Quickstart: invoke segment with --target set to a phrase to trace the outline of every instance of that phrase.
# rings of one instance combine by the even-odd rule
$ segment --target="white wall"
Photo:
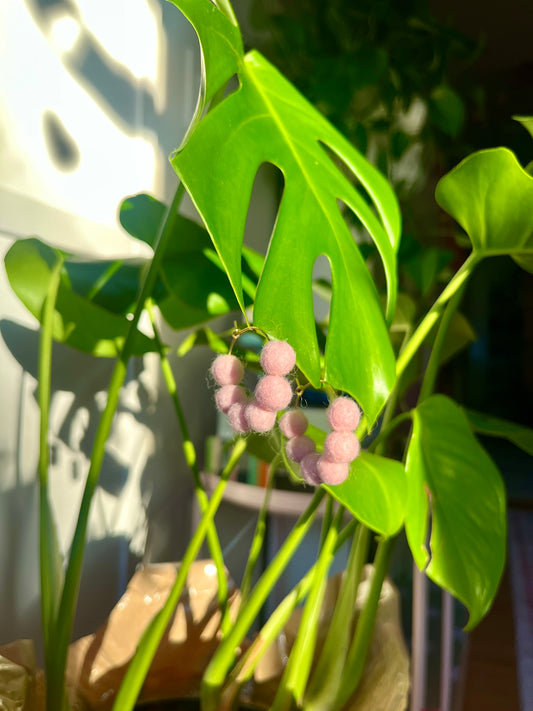
[[[35,235],[63,248],[96,256],[133,256],[150,252],[129,239],[116,222],[117,207],[124,196],[145,190],[167,200],[177,183],[167,162],[167,154],[179,144],[195,105],[199,76],[199,51],[193,30],[172,5],[154,0],[4,0],[0,5],[0,252],[2,257],[15,239]],[[157,359],[152,357],[131,364],[92,512],[77,633],[86,632],[101,623],[129,575],[134,554],[157,559],[179,559],[189,531],[190,484],[183,461],[174,414],[162,394]],[[39,415],[36,400],[37,324],[11,292],[3,267],[0,272],[0,418],[0,643],[22,636],[39,637],[38,494],[36,484]],[[55,344],[51,413],[51,492],[63,552],[69,547],[89,460],[92,441],[113,364]],[[199,378],[200,388],[195,388],[195,405],[203,411],[210,405],[204,375],[209,356],[205,354],[176,373],[181,387]],[[193,415],[192,430],[199,445],[213,426],[214,416]],[[190,385],[184,399],[193,400]]]

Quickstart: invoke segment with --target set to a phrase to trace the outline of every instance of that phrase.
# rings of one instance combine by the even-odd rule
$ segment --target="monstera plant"
[[[272,641],[297,605],[303,603],[302,622],[271,708],[341,709],[360,680],[393,541],[404,527],[416,565],[467,607],[470,630],[487,614],[504,566],[506,539],[506,496],[500,473],[476,437],[476,432],[504,438],[533,454],[533,432],[521,426],[469,411],[436,390],[438,371],[448,349],[448,337],[471,273],[483,258],[508,256],[529,272],[533,265],[533,179],[505,147],[474,153],[439,181],[436,202],[464,228],[472,251],[422,318],[415,324],[397,285],[397,254],[402,230],[397,200],[385,178],[258,52],[244,52],[240,30],[228,0],[171,0],[195,28],[201,46],[203,74],[197,109],[183,143],[170,158],[180,181],[170,207],[145,194],[124,200],[119,220],[132,237],[154,248],[149,261],[86,262],[34,238],[15,242],[4,260],[13,290],[41,324],[39,361],[42,621],[49,711],[65,708],[64,673],[80,579],[91,501],[98,485],[105,447],[129,359],[150,352],[159,353],[166,383],[174,403],[202,517],[190,541],[167,602],[146,628],[114,703],[114,711],[131,710],[186,582],[188,569],[206,538],[218,572],[218,596],[222,612],[221,641],[203,677],[201,704],[204,711],[231,706],[240,686],[250,677],[262,651],[254,646],[239,659],[244,641],[268,595],[311,526],[320,501],[328,501],[321,546],[313,566],[267,622],[257,639]],[[343,483],[318,482],[308,508],[254,587],[249,576],[265,534],[258,524],[237,617],[229,619],[223,557],[214,518],[230,474],[242,453],[257,446],[258,436],[241,432],[210,499],[204,490],[184,411],[157,326],[160,316],[175,330],[200,326],[216,316],[237,312],[236,335],[252,328],[269,340],[288,342],[297,356],[293,375],[300,395],[308,386],[357,403],[362,413],[356,436],[380,433],[351,463]],[[48,422],[53,340],[116,362],[97,432],[74,537],[67,561],[59,556],[48,490]],[[284,185],[267,254],[262,255],[242,244],[254,179],[264,162],[277,167]],[[333,554],[346,540],[353,540],[347,570],[322,653],[315,648],[322,600]],[[276,426],[262,437],[267,459],[301,482],[302,469],[287,454],[287,439]],[[331,264],[331,282],[319,284],[330,305],[328,321],[316,323],[313,304],[313,264],[323,254]],[[378,540],[370,592],[352,637],[354,599],[372,535]],[[415,405],[406,408],[400,395],[421,348],[432,345],[422,371]],[[353,223],[378,252],[387,290],[382,296],[365,261],[365,246],[355,242]],[[227,352],[230,340],[204,327],[198,339]],[[197,223],[180,216],[178,207],[187,191],[202,221]],[[307,433],[320,456],[327,433],[310,426]],[[138,331],[139,319],[145,310],[153,323],[151,336]],[[321,682],[310,672],[315,659]]]

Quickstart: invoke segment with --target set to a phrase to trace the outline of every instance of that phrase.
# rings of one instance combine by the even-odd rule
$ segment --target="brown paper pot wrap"
[[[342,711],[403,711],[407,706],[410,680],[409,659],[402,632],[400,620],[399,592],[387,577],[383,585],[376,617],[376,622],[362,679],[356,692]],[[288,655],[295,640],[301,617],[301,609],[294,611],[283,633],[269,649],[257,667],[254,677],[255,684],[249,700],[265,708],[270,708]],[[342,573],[329,579],[322,607],[316,649],[321,650],[333,614],[341,582]],[[372,565],[367,565],[364,569],[355,604],[356,610],[360,612],[366,601],[373,569]]]
[[[69,650],[67,673],[67,685],[76,691],[74,701],[75,709],[93,711],[110,709],[127,667],[136,649],[141,634],[152,617],[161,609],[175,580],[179,564],[169,563],[146,566],[134,574],[124,594],[111,613],[106,623],[94,634],[83,638],[72,644]],[[197,695],[202,675],[218,644],[220,613],[218,606],[216,568],[211,560],[193,562],[189,572],[187,582],[173,618],[157,652],[141,693],[140,701],[172,699]],[[234,583],[228,577],[230,611],[238,603],[239,593]]]
[[[136,573],[106,622],[95,634],[83,638],[72,644],[69,650],[67,673],[67,686],[74,711],[109,711],[117,691],[143,631],[150,620],[162,607],[176,576],[179,564],[148,565]],[[156,703],[161,700],[193,697],[198,695],[202,675],[218,644],[220,619],[218,606],[216,569],[212,561],[197,561],[190,568],[186,587],[145,682],[139,702],[156,702],[146,707],[153,710],[163,708]],[[399,616],[399,595],[392,583],[386,578],[380,596],[375,627],[363,676],[357,691],[343,711],[402,711],[406,708],[409,688],[409,661],[402,634]],[[36,669],[33,642],[21,640],[0,648],[0,710],[5,711],[45,711],[43,673]],[[296,610],[276,642],[267,651],[256,670],[253,688],[243,702],[264,708],[270,708],[299,626],[302,611]],[[329,579],[321,614],[317,649],[321,649],[338,596],[341,574]],[[360,612],[366,600],[373,568],[369,564],[364,569],[355,604],[356,610]],[[235,611],[240,594],[229,578],[229,609]],[[182,709],[178,703],[164,708]]]
[[[33,642],[29,640],[18,640],[7,645],[0,646],[0,710],[5,711],[44,711],[45,707],[44,678],[41,671],[37,669]]]

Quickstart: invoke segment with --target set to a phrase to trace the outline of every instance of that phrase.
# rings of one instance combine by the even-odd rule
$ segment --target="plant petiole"
[[[441,316],[447,303],[462,286],[467,281],[480,258],[474,250],[469,256],[447,285],[414,332],[397,359],[396,370],[397,379],[402,375],[407,366],[418,350],[427,336]]]
[[[161,368],[167,389],[171,397],[177,417],[182,437],[182,446],[186,462],[192,473],[196,498],[202,515],[208,510],[209,500],[201,481],[196,451],[194,444],[190,436],[186,420],[177,389],[177,384],[168,359],[165,352],[157,327],[151,297],[146,302],[146,306],[159,352]],[[222,617],[221,622],[221,629],[223,636],[228,632],[231,625],[227,603],[228,599],[228,582],[220,543],[214,522],[211,522],[207,530],[207,538],[210,552],[217,570],[217,594]]]
[[[210,525],[222,500],[230,475],[246,448],[246,441],[239,437],[236,441],[229,459],[221,475],[220,480],[211,497],[207,508],[189,544],[181,562],[175,581],[164,606],[151,621],[145,630],[140,640],[135,654],[123,679],[111,711],[132,711],[135,705],[145,679],[162,637],[169,624],[186,582],[189,568],[197,556]]]
[[[317,510],[325,494],[325,489],[319,488],[314,495],[307,509],[300,517],[289,535],[253,589],[245,606],[242,607],[231,631],[222,642],[207,668],[202,679],[201,700],[203,711],[217,711],[220,691],[230,668],[234,662],[237,650],[271,591],[310,528]]]

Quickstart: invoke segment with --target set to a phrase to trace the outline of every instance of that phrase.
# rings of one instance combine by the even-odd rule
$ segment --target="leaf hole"
[[[228,81],[225,88],[223,96],[223,100],[225,100],[234,93],[238,91],[242,87],[241,81],[239,76],[236,72]]]
[[[326,143],[319,140],[319,144],[331,161],[343,175],[354,187],[377,217],[378,215],[374,202],[372,198],[364,186],[354,173],[351,167]],[[357,219],[355,215],[353,217]]]
[[[244,236],[244,243],[248,246],[262,254],[266,254],[276,221],[284,189],[284,176],[280,169],[271,163],[265,162],[259,166],[254,179],[247,215]]]
[[[247,212],[243,241],[242,268],[243,291],[251,304],[255,301],[255,291],[260,278],[263,266],[277,218],[284,187],[284,177],[282,172],[273,164],[265,162],[259,166],[254,179]]]
[[[321,254],[315,260],[313,266],[312,278],[313,306],[319,341],[322,351],[325,344],[325,338],[328,328],[330,314],[332,293],[332,277],[330,261],[326,254]],[[323,339],[324,344],[320,343]]]
[[[376,247],[374,243],[358,218],[344,201],[337,199],[338,208],[343,218],[348,229],[352,236],[360,254],[366,265],[375,284],[379,291],[384,293],[386,290],[386,278],[383,264]]]
[[[222,103],[233,94],[237,92],[241,87],[241,83],[239,75],[236,73],[231,77],[229,78],[224,88],[222,99],[219,101]],[[211,108],[211,103],[207,103],[204,107],[201,116],[200,120],[204,120],[203,119]],[[196,124],[192,124],[193,126]]]

